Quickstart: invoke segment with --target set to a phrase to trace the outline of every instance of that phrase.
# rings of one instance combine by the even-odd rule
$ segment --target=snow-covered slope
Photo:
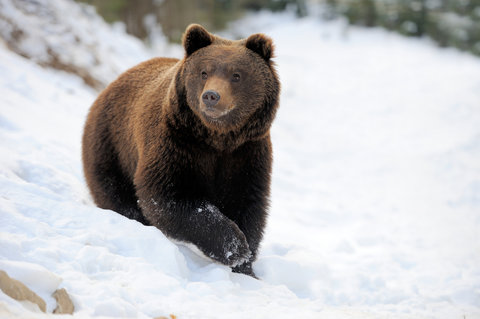
[[[141,40],[131,37],[125,37],[125,32],[121,24],[117,24],[113,29],[97,15],[93,7],[80,4],[73,1],[57,0],[2,0],[0,7],[0,35],[11,50],[36,62],[41,65],[63,70],[80,76],[91,86],[98,88],[103,88],[110,82],[112,77],[117,76],[124,71],[125,63],[131,64],[136,62],[140,59],[146,59],[152,56],[144,48]]]
[[[172,315],[183,318],[480,318],[480,60],[454,51],[440,50],[427,43],[407,39],[377,30],[346,29],[342,23],[323,23],[313,18],[297,20],[290,16],[261,14],[241,22],[248,29],[230,31],[236,35],[260,31],[272,36],[277,46],[276,59],[283,87],[281,107],[273,129],[274,156],[275,160],[269,224],[259,258],[254,267],[261,280],[231,273],[228,268],[199,258],[187,248],[173,244],[156,229],[97,208],[91,202],[83,179],[80,160],[80,137],[85,116],[97,93],[85,85],[81,79],[66,73],[42,68],[0,45],[0,268],[26,284],[46,300],[49,312],[56,306],[50,294],[58,287],[64,287],[71,295],[76,308],[74,317],[130,317],[147,318]],[[32,312],[0,291],[0,317],[43,318],[42,314]]]

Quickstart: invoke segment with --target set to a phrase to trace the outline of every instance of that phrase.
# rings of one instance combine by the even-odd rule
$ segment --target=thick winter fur
[[[214,260],[232,267],[235,271],[253,275],[251,263],[255,260],[266,222],[272,158],[272,149],[269,130],[278,106],[279,82],[272,60],[273,47],[271,39],[261,34],[252,35],[247,40],[231,41],[214,36],[198,25],[191,25],[186,30],[183,40],[185,55],[184,59],[156,58],[145,62],[127,71],[103,91],[92,106],[85,127],[83,141],[83,163],[86,180],[95,202],[99,207],[113,210],[125,216],[156,227],[173,239],[194,244],[205,254]],[[208,97],[216,104],[208,106]],[[217,95],[204,96],[213,91]]]

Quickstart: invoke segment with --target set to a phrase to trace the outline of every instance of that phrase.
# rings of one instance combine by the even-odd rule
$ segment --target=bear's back
[[[141,89],[142,94],[146,94],[145,89],[154,86],[158,86],[160,81],[170,82],[172,80],[177,68],[176,66],[180,60],[173,58],[154,58],[136,65],[125,72],[115,81],[111,84],[123,89],[132,90],[132,93],[139,92],[138,89]]]

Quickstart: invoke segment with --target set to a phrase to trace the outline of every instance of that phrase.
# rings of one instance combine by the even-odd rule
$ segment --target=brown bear
[[[189,25],[183,37],[185,56],[181,60],[170,58],[154,58],[128,70],[102,92],[92,106],[86,122],[83,138],[83,163],[86,180],[94,200],[99,207],[112,210],[147,225],[155,226],[172,239],[193,244],[213,260],[232,267],[234,271],[254,276],[251,263],[255,260],[266,222],[270,183],[272,152],[269,130],[278,107],[280,85],[272,59],[273,49],[272,40],[263,34],[255,34],[243,40],[230,41],[211,34],[199,25]]]

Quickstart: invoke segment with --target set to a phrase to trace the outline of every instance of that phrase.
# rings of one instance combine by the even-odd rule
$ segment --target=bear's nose
[[[202,94],[202,99],[204,103],[205,103],[207,107],[212,107],[217,104],[220,98],[220,96],[217,92],[210,90],[207,91]]]

